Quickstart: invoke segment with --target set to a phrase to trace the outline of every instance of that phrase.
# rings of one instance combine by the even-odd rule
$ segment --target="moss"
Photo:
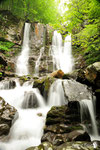
[[[55,78],[51,77],[44,77],[40,79],[36,79],[34,82],[33,88],[38,88],[43,96],[47,99],[49,91],[51,85],[55,80]]]

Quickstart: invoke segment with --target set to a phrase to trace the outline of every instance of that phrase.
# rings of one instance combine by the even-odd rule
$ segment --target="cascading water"
[[[22,87],[18,84],[15,85],[19,85],[16,88],[12,89],[4,89],[0,90],[0,96],[4,98],[8,103],[16,108],[17,108],[18,113],[18,117],[13,124],[11,128],[10,132],[8,136],[8,140],[7,141],[3,143],[2,141],[0,144],[0,150],[15,150],[19,149],[20,150],[24,150],[29,147],[39,145],[41,142],[41,137],[43,133],[43,127],[45,123],[45,119],[47,111],[48,111],[48,106],[47,108],[43,98],[40,94],[38,89],[36,89],[32,88],[32,84],[29,83],[29,86],[27,82],[27,86],[25,83]],[[30,101],[32,105],[31,108],[30,110]]]
[[[72,52],[71,43],[71,35],[67,35],[64,42],[64,47],[63,45],[62,38],[61,34],[56,31],[54,31],[54,33],[52,43],[51,53],[53,60],[53,70],[60,69],[65,73],[71,72],[73,67],[73,63],[72,54],[71,50]]]
[[[95,116],[95,114],[93,102],[92,100],[84,100],[80,101],[80,106],[81,110],[80,108],[81,113],[81,117],[82,123],[84,123],[85,126],[87,131],[89,134],[91,138],[91,141],[98,140],[99,141],[100,140],[100,136],[99,135],[97,126]]]
[[[48,98],[48,106],[60,106],[65,104],[64,90],[63,89],[62,84],[62,80],[58,79],[60,80],[57,80],[51,85]]]
[[[24,35],[23,40],[22,51],[20,55],[17,60],[16,69],[16,74],[20,76],[24,75],[28,75],[29,74],[28,67],[29,52],[30,48],[29,47],[29,37],[30,27],[30,23],[25,23]]]
[[[40,54],[36,62],[35,67],[35,75],[38,76],[39,76],[39,66],[41,62],[40,62],[42,55],[44,51],[44,47],[43,46],[40,50]]]

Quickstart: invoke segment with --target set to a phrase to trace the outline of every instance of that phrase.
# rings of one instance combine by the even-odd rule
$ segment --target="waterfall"
[[[65,100],[63,87],[62,84],[62,80],[58,79],[60,80],[57,80],[51,85],[48,98],[48,105],[51,106],[60,106],[65,104]]]
[[[91,141],[98,140],[100,139],[100,137],[98,131],[97,124],[96,123],[95,112],[93,102],[92,100],[83,100],[81,101],[80,102],[80,106],[81,110],[80,108],[81,113],[81,117],[82,123],[84,123],[86,127],[86,129],[89,134],[91,138]]]
[[[43,52],[44,52],[44,48],[43,46],[40,50],[40,54],[35,64],[35,75],[38,76],[39,76],[39,68],[41,61],[40,62]]]
[[[32,88],[32,84],[29,83],[31,82],[28,82],[22,86],[21,87],[19,83],[16,83],[16,87],[13,89],[4,89],[0,90],[0,96],[8,102],[8,103],[16,108],[18,112],[18,117],[13,124],[11,128],[10,132],[8,136],[8,141],[4,142],[0,142],[0,149],[5,150],[15,150],[19,149],[20,150],[24,150],[29,147],[32,146],[36,146],[40,144],[41,142],[41,137],[43,133],[43,127],[45,124],[45,120],[46,114],[49,109],[46,105],[45,102],[38,89],[34,88]],[[30,107],[30,104],[32,104],[32,107]],[[36,106],[37,103],[37,108]],[[18,82],[17,80],[16,82]]]
[[[73,61],[72,54],[71,50],[72,52],[71,43],[71,35],[67,35],[64,42],[64,46],[63,43],[63,42],[61,34],[56,31],[54,31],[53,39],[52,40],[52,44],[51,53],[53,61],[53,70],[60,69],[65,73],[71,72],[73,67]]]
[[[28,75],[29,74],[28,67],[29,52],[30,48],[29,47],[29,39],[30,25],[29,23],[25,23],[24,35],[23,40],[22,51],[20,55],[17,60],[16,69],[16,74],[20,76],[24,75]]]

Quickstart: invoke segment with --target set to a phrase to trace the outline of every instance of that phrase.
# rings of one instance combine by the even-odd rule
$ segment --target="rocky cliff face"
[[[30,45],[29,63],[29,71],[31,75],[34,75],[35,73],[35,68],[36,62],[39,58],[40,57],[39,74],[40,76],[44,75],[43,76],[50,72],[52,72],[52,60],[50,56],[49,55],[49,51],[51,43],[52,37],[52,29],[49,25],[45,25],[38,23],[31,23],[30,37],[30,41],[29,45]],[[8,11],[0,11],[2,18],[0,21],[0,41],[2,45],[2,42],[4,46],[8,43],[12,44],[10,48],[8,49],[2,49],[0,46],[0,53],[1,53],[6,56],[7,60],[7,65],[5,69],[8,71],[13,72],[15,72],[16,60],[18,55],[20,55],[21,49],[21,47],[23,40],[24,27],[25,21],[20,20],[14,16]],[[44,48],[42,54],[40,54],[41,52],[41,48]],[[3,63],[0,64],[3,65]],[[41,57],[39,56],[41,55]]]
[[[52,72],[52,61],[50,56],[49,55],[49,51],[51,43],[51,41],[50,37],[52,33],[53,30],[52,29],[50,26],[41,24],[39,23],[34,23],[32,24],[31,25],[30,41],[30,51],[29,64],[29,68],[30,74],[34,75],[35,73],[35,68],[36,62],[39,58],[40,57],[39,73],[40,76],[46,75],[47,73]],[[44,48],[44,49],[41,53],[41,49]],[[41,54],[41,58],[40,56]]]

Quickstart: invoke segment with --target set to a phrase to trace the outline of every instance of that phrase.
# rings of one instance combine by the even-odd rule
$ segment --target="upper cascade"
[[[20,76],[24,75],[28,75],[29,74],[28,67],[29,52],[30,49],[29,44],[29,40],[30,26],[32,24],[28,23],[25,23],[24,35],[23,40],[22,51],[20,55],[17,60],[16,69],[16,74]]]
[[[51,53],[53,61],[53,70],[57,70],[55,69],[59,70],[60,69],[65,73],[71,72],[73,68],[73,61],[72,54],[71,39],[71,35],[67,35],[65,39],[64,44],[63,43],[62,37],[61,34],[56,31],[54,31],[53,39],[52,40],[52,44]]]

